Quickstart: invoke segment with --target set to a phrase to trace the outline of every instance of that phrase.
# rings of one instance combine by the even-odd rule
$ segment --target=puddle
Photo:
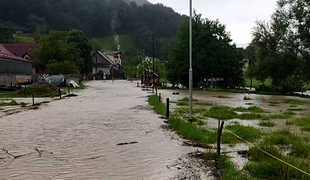
[[[248,126],[258,128],[262,128],[259,124],[260,120],[244,120],[234,119],[232,120],[225,120],[224,128],[225,127],[231,125],[235,125],[233,124],[237,123],[243,126]],[[207,127],[211,129],[217,129],[218,127],[218,120],[216,119],[208,118],[207,123]]]

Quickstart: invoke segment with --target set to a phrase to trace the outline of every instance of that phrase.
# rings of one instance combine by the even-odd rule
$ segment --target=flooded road
[[[0,179],[21,180],[29,179],[34,180],[56,179],[54,180],[75,179],[142,180],[157,180],[173,178],[178,172],[178,168],[166,168],[175,162],[181,156],[194,150],[189,147],[180,146],[180,142],[171,138],[160,127],[163,121],[148,107],[146,95],[150,95],[139,88],[135,88],[135,83],[125,81],[105,82],[99,81],[87,83],[88,89],[75,93],[79,96],[45,104],[38,110],[27,111],[0,118],[0,149],[0,175]]]

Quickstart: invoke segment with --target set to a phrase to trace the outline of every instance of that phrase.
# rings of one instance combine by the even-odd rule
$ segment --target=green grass
[[[192,124],[186,121],[176,117],[171,117],[169,120],[169,122],[171,126],[171,128],[175,131],[180,135],[185,138],[191,140],[198,142],[205,146],[209,145],[209,144],[217,142],[216,141],[216,132],[214,131],[210,131],[204,128],[200,128],[194,124]]]
[[[301,127],[301,130],[308,131],[310,131],[310,118],[308,117],[302,117],[304,118],[295,119],[297,120],[293,121],[293,123]]]
[[[238,117],[239,119],[244,120],[255,120],[263,118],[264,117],[260,114],[254,113],[242,113],[244,114],[240,114]]]
[[[254,78],[253,77],[252,83],[252,87],[257,88],[261,85],[263,84],[263,83],[259,81]],[[246,87],[250,87],[250,78],[245,78],[245,85]],[[268,86],[271,85],[272,81],[271,79],[266,79],[268,80],[265,80],[264,84]]]
[[[243,126],[239,124],[236,124],[232,125],[225,127],[230,130],[234,133],[239,136],[243,139],[248,141],[253,142],[259,139],[263,134],[260,130],[253,127],[247,126]]]
[[[221,170],[223,172],[223,176],[222,179],[227,180],[254,180],[257,178],[252,177],[241,171],[236,168],[234,164],[230,161],[229,157],[225,155],[218,156],[218,155],[212,152],[207,152],[204,154],[204,158],[208,161],[211,160],[211,161],[215,160],[216,162],[216,168]]]
[[[210,106],[213,104],[204,101],[200,101],[196,99],[193,99],[193,104],[199,106]],[[176,104],[176,105],[181,106],[189,106],[189,98],[184,98],[182,99],[177,101]]]
[[[305,100],[291,99],[287,99],[282,102],[286,104],[297,105],[309,105],[310,103],[310,101]]]
[[[155,95],[153,95],[149,97],[148,102],[153,108],[153,110],[157,113],[161,115],[165,115],[166,113],[166,107],[164,103],[160,101],[159,102],[159,97]]]
[[[2,103],[0,100],[0,106],[13,106],[20,105],[14,100],[12,100],[9,102],[2,101]]]
[[[230,107],[224,106],[215,106],[210,109],[210,110],[205,112],[205,115],[209,117],[214,118],[221,120],[227,120],[236,118],[238,115],[237,113],[233,111]]]
[[[15,37],[14,38],[17,43],[35,43],[34,39],[32,34],[17,34],[13,36]]]
[[[286,111],[304,111],[306,109],[298,108],[290,108]]]
[[[275,125],[275,123],[271,121],[267,120],[263,121],[261,121],[259,122],[259,126],[270,127],[274,127]]]
[[[258,148],[252,147],[249,151],[249,155],[251,162],[246,165],[245,169],[253,176],[260,179],[281,180],[293,179],[294,180],[305,180],[310,178],[308,176],[292,168],[262,152]],[[269,153],[305,171],[309,171],[308,167],[310,165],[308,160],[299,159],[285,156],[281,154],[277,148],[273,146],[267,145],[261,145],[260,148]]]
[[[246,108],[239,107],[232,110],[235,110],[233,111],[241,112],[245,112],[260,113],[266,113],[266,111],[259,107],[255,106],[250,106],[252,107]]]
[[[92,40],[97,42],[102,49],[103,50],[112,50],[115,44],[114,41],[114,36],[108,36],[110,37],[106,37],[93,39]],[[121,51],[125,51],[132,47],[135,47],[134,39],[129,35],[119,35],[120,43],[121,47]]]

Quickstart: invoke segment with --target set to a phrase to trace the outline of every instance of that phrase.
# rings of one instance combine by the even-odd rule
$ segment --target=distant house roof
[[[108,56],[102,52],[98,51],[97,51],[99,54],[111,64],[113,64],[113,60],[108,57],[110,56]]]
[[[119,53],[121,52],[119,51],[108,51],[100,52],[102,51],[97,51],[97,53],[105,59],[111,64],[112,64],[116,63],[114,59],[115,58],[111,59],[111,56],[113,56],[113,57]]]
[[[153,58],[153,57],[146,56],[145,58],[151,60],[152,62]],[[155,57],[154,60],[156,62],[160,62],[160,59],[159,59]]]
[[[4,47],[4,45],[0,44],[0,58],[8,59],[13,60],[28,62],[32,62],[30,61],[25,59],[21,57],[19,57],[10,52],[9,50]]]
[[[39,47],[39,45],[35,44],[21,44],[14,43],[10,44],[3,44],[6,49],[7,49],[15,55],[19,57],[24,57],[27,53],[30,56],[32,56],[33,50],[38,49]]]

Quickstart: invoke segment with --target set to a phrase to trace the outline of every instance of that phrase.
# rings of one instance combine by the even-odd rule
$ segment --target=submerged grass
[[[193,99],[193,103],[194,105],[203,106],[210,106],[213,104],[204,101],[196,100],[198,99]],[[189,106],[189,98],[184,98],[176,102],[176,105],[181,106]]]
[[[231,97],[220,95],[218,96],[213,96],[215,97],[225,99],[229,99]]]
[[[275,123],[271,121],[267,120],[263,121],[261,121],[259,122],[259,126],[270,127],[274,127],[275,125]]]
[[[306,109],[298,108],[290,108],[286,111],[304,111]]]
[[[248,173],[238,170],[235,166],[229,159],[229,157],[224,155],[218,156],[211,152],[206,152],[203,157],[207,160],[215,160],[217,169],[220,169],[223,174],[223,179],[228,180],[239,180],[262,179],[282,180],[287,179],[296,179],[304,180],[309,178],[296,170],[295,170],[263,153],[256,148],[251,148],[249,151],[251,162],[246,165],[245,169]],[[266,136],[258,129],[251,127],[246,127],[239,124],[236,124],[225,127],[245,140],[252,142],[256,142],[263,137],[265,137],[263,142],[264,146],[259,146],[264,150],[290,163],[295,166],[307,171],[310,164],[308,160],[304,160],[300,158],[309,158],[310,154],[310,148],[306,141],[292,134],[288,131],[282,131],[271,133]],[[217,135],[216,131],[206,129],[197,125],[205,123],[202,121],[195,118],[193,124],[176,116],[172,116],[169,120],[172,129],[176,131],[178,134],[187,139],[195,141],[204,145],[214,144],[216,141]],[[215,115],[217,113],[222,114],[220,113],[226,114],[225,116],[221,115],[223,119],[227,119],[227,114],[231,116],[235,116],[238,114],[228,107],[214,107],[207,111],[210,115]],[[151,96],[149,99],[149,103],[153,106],[154,110],[159,113],[165,111],[157,110],[160,109],[164,110],[164,104],[158,101],[158,96]],[[289,156],[283,156],[274,145],[292,145],[292,150]],[[230,143],[241,142],[237,138],[226,132],[224,132],[222,138],[222,143]],[[204,110],[205,112],[205,107],[197,112]]]
[[[283,180],[292,179],[300,180],[304,180],[309,179],[309,176],[302,173],[292,168],[270,156],[262,152],[258,149],[254,147],[249,149],[249,155],[251,162],[246,165],[245,169],[253,176],[260,179]],[[308,167],[310,166],[309,161],[301,159],[294,158],[287,156],[282,155],[276,147],[269,145],[261,145],[260,148],[265,151],[299,168],[305,171],[309,171]]]
[[[270,101],[269,104],[269,106],[279,106],[281,104],[279,102],[275,101]]]
[[[245,112],[260,113],[266,113],[266,111],[259,107],[255,106],[250,106],[252,107],[246,108],[240,107],[232,109],[235,111],[240,112]]]
[[[150,96],[148,100],[149,104],[153,107],[153,110],[157,113],[161,115],[165,115],[166,113],[166,108],[165,104],[160,101],[159,102],[159,97],[155,95],[151,95],[153,96]]]
[[[13,106],[20,105],[14,100],[12,100],[9,102],[4,101],[0,102],[0,106]]]
[[[293,99],[287,99],[282,102],[286,104],[297,105],[309,105],[310,103],[310,101],[303,100]]]

